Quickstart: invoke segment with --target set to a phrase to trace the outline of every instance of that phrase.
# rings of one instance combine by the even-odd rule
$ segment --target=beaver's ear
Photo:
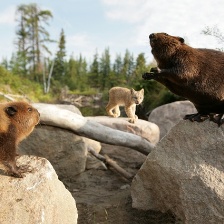
[[[14,116],[17,112],[17,108],[14,106],[11,106],[7,107],[5,111],[6,111],[6,113],[10,116]]]
[[[184,43],[185,40],[183,39],[185,38],[179,37],[179,41],[182,43]]]

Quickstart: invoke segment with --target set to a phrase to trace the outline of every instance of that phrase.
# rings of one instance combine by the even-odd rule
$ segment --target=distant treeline
[[[105,48],[104,52],[100,55],[96,52],[91,63],[87,64],[86,59],[80,54],[77,58],[71,57],[67,60],[66,45],[66,37],[63,29],[62,29],[58,40],[52,40],[49,33],[46,28],[49,24],[49,19],[53,17],[52,12],[48,10],[43,10],[36,4],[25,4],[17,6],[16,17],[17,24],[16,29],[15,48],[16,50],[9,61],[4,58],[0,64],[13,74],[19,77],[28,79],[32,82],[37,83],[43,87],[43,94],[51,94],[55,95],[60,94],[62,88],[67,86],[71,92],[76,93],[94,94],[101,92],[107,92],[110,87],[117,86],[131,87],[137,90],[141,88],[145,88],[145,96],[144,105],[147,105],[144,110],[149,110],[159,105],[176,100],[178,98],[166,90],[166,88],[154,81],[145,81],[141,78],[143,73],[150,70],[151,65],[146,63],[144,53],[141,53],[135,58],[129,50],[125,50],[124,55],[117,54],[114,61],[111,61],[110,48]],[[58,44],[58,50],[54,56],[48,48],[48,44],[54,42]]]

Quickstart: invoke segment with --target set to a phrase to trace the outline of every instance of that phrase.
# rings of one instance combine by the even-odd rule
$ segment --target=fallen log
[[[39,111],[40,115],[40,123],[43,124],[54,126],[70,130],[79,135],[90,138],[103,143],[128,147],[140,152],[146,155],[148,155],[154,147],[154,145],[145,139],[140,136],[134,134],[121,131],[110,128],[100,124],[96,122],[87,120],[86,118],[82,116],[72,112],[65,109],[58,108],[56,105],[39,103],[34,103],[33,106]]]

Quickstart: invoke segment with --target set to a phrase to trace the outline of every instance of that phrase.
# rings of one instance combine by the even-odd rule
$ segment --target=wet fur
[[[174,93],[183,97],[191,101],[195,106],[198,112],[195,120],[193,115],[185,118],[192,120],[202,121],[204,120],[201,116],[205,118],[213,118],[218,115],[221,116],[224,112],[224,53],[216,50],[208,49],[193,48],[184,43],[184,38],[172,36],[165,33],[156,33],[150,35],[150,43],[154,57],[157,62],[158,67],[152,68],[150,72],[143,75],[143,79],[154,79],[164,85]]]

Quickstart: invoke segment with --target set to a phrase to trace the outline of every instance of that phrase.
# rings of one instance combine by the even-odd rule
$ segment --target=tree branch
[[[88,146],[88,151],[94,156],[98,159],[102,161],[115,169],[116,171],[127,179],[131,180],[133,177],[133,175],[132,175],[125,170],[121,167],[113,160],[107,155],[105,155],[103,156],[97,153],[96,152],[95,150],[89,147]]]

